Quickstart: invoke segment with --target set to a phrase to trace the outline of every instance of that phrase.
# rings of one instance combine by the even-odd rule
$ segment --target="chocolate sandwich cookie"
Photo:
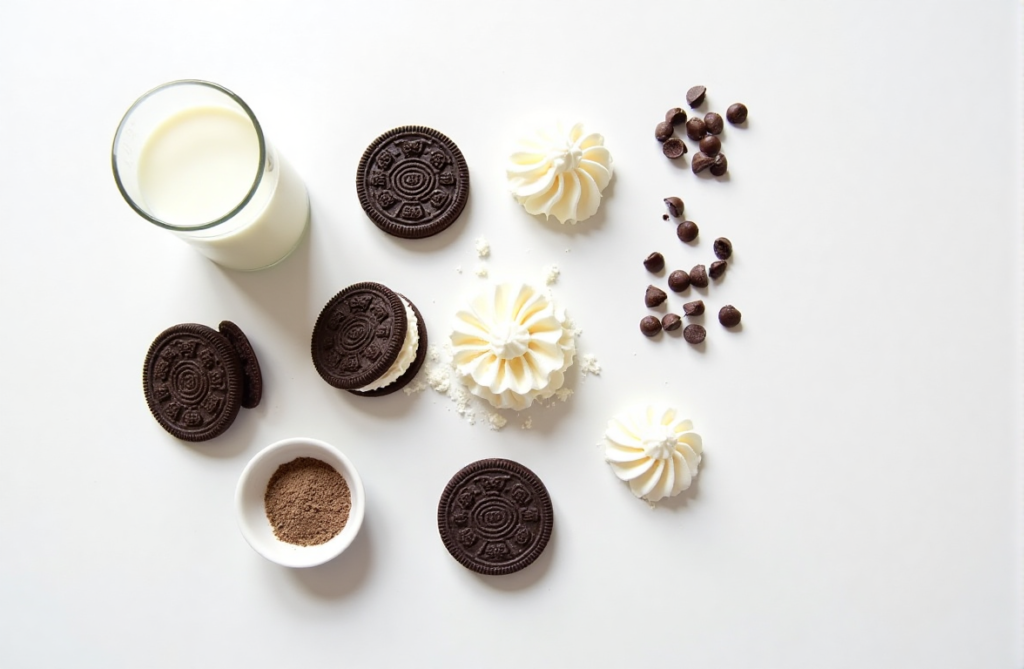
[[[169,327],[153,341],[146,355],[143,372],[143,388],[148,407],[159,424],[176,438],[194,442],[209,440],[223,433],[234,421],[241,406],[258,403],[262,390],[258,362],[242,331],[229,323],[237,332],[232,334],[236,341],[244,341],[246,360],[242,359],[229,337],[203,325],[187,323]],[[253,385],[247,391],[243,366],[255,370]]]
[[[220,334],[226,338],[239,357],[243,376],[241,406],[248,409],[255,408],[261,402],[263,386],[261,371],[257,357],[248,339],[240,328],[231,321],[222,321],[219,326]]]
[[[462,153],[453,141],[438,131],[423,126],[403,126],[389,131],[375,139],[366,149],[358,165],[356,183],[360,204],[372,221],[385,232],[405,239],[417,239],[434,235],[449,227],[460,215],[468,199],[470,182],[468,169]]]
[[[329,385],[363,396],[375,397],[390,394],[402,388],[412,380],[423,364],[427,347],[427,333],[422,315],[411,301],[379,283],[363,282],[347,287],[328,301],[317,319],[311,338],[311,354],[316,371]],[[407,303],[415,318],[415,324],[411,323],[406,310]],[[415,327],[416,340],[409,333],[409,327]]]
[[[551,501],[545,486],[533,472],[518,463],[503,459],[484,459],[470,464],[455,474],[443,491],[438,506],[438,527],[441,538],[449,553],[466,568],[485,575],[499,575],[512,573],[527,567],[542,553],[548,542],[553,528],[553,511]]]

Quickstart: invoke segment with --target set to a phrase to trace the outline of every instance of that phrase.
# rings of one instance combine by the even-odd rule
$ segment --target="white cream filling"
[[[393,383],[407,371],[415,359],[417,354],[419,344],[418,327],[418,320],[415,313],[406,299],[400,298],[405,308],[407,319],[407,327],[402,348],[398,356],[389,369],[380,377],[366,386],[357,389],[357,392],[365,392],[380,389]]]

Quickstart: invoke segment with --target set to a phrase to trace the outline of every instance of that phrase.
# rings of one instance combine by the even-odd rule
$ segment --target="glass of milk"
[[[112,167],[118,188],[129,205],[148,222],[173,232],[219,265],[238,270],[258,270],[279,263],[297,247],[309,222],[309,204],[306,188],[296,172],[266,140],[260,124],[247,104],[234,93],[216,84],[196,79],[170,82],[147,92],[128,109],[117,130],[112,147]]]

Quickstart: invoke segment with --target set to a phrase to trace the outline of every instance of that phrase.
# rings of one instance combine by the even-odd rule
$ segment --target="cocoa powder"
[[[302,546],[310,546],[323,544],[339,534],[347,522],[351,506],[351,495],[349,487],[343,476],[327,463],[311,457],[301,457],[279,466],[268,483],[264,499],[266,513],[277,538],[285,542]]]

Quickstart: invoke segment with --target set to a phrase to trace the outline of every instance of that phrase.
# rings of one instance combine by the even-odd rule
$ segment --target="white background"
[[[1018,667],[1022,665],[1022,464],[1021,5],[1016,2],[471,2],[11,2],[0,7],[0,220],[3,226],[0,349],[0,666],[353,666]],[[309,360],[308,341],[315,317],[328,298],[351,282],[377,279],[408,295],[423,310],[432,341],[441,342],[460,297],[478,285],[474,239],[492,242],[491,275],[536,278],[553,262],[563,270],[554,292],[583,329],[578,348],[598,356],[600,377],[569,376],[576,395],[563,405],[531,409],[532,431],[513,413],[500,433],[460,420],[449,401],[432,391],[365,401],[322,383]],[[312,201],[312,234],[285,264],[253,275],[223,270],[133,214],[116,191],[109,165],[110,142],[120,117],[138,95],[164,81],[190,76],[223,83],[250,103],[269,137],[305,178]],[[369,502],[364,530],[347,553],[323,567],[294,572],[265,561],[245,544],[235,526],[232,492],[245,462],[270,442],[302,434],[337,444],[361,470]],[[228,319],[244,327],[260,356],[266,384],[265,400],[220,438],[196,447],[172,439],[149,416],[140,388],[141,363],[152,338],[168,325]],[[549,548],[531,568],[507,577],[481,578],[450,559],[436,533],[436,499],[452,473],[475,458],[518,459],[546,481],[557,521]],[[434,239],[406,242],[381,234],[358,207],[353,174],[362,151],[379,133],[403,123],[434,126],[460,144],[473,174],[470,204],[454,226]],[[572,229],[529,217],[505,191],[503,165],[516,136],[539,120],[581,119],[605,136],[617,170],[598,216]],[[707,451],[692,490],[652,511],[613,477],[596,445],[610,414],[647,400],[667,400],[692,417]],[[730,236],[737,250],[727,276],[703,295],[712,313],[731,302],[744,312],[742,332],[728,333],[709,316],[706,348],[639,335],[647,253],[661,249],[674,269],[712,260],[711,240]],[[730,179],[699,178],[662,157],[653,126],[695,83],[707,84],[711,110],[742,100],[750,109],[749,127],[724,131]],[[693,248],[678,243],[660,200],[678,193],[703,233]]]

